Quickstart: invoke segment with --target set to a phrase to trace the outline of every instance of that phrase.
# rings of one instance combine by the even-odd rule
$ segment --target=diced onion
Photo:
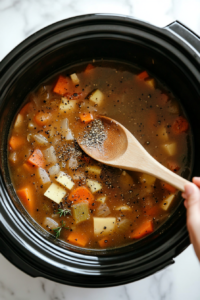
[[[48,169],[49,174],[51,175],[49,176],[54,176],[58,174],[60,172],[60,168],[59,164],[57,164],[53,166]]]
[[[53,229],[57,228],[59,224],[54,220],[48,217],[47,217],[44,219],[43,226],[47,227],[51,229]]]
[[[55,150],[53,146],[50,147],[45,150],[43,150],[43,152],[46,162],[49,163],[55,164],[57,162],[57,158],[55,152]]]
[[[69,168],[74,170],[75,169],[78,167],[78,162],[76,158],[72,157],[68,160],[68,166]]]
[[[110,210],[108,206],[105,204],[101,204],[96,210],[96,215],[100,217],[105,217],[109,215],[110,214]]]
[[[68,140],[74,140],[74,137],[70,129],[68,129],[65,139]]]
[[[10,153],[9,157],[9,161],[13,163],[16,163],[17,161],[17,156],[16,152],[11,152],[13,153]]]
[[[34,137],[36,143],[40,145],[47,145],[48,144],[48,140],[41,134],[35,134]]]
[[[67,131],[69,128],[69,122],[67,118],[66,118],[62,120],[60,124],[61,131]]]

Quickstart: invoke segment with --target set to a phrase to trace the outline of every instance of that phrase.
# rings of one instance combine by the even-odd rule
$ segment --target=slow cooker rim
[[[78,21],[79,17],[75,17],[68,20],[74,19],[77,19]],[[93,14],[91,15],[88,16],[99,16],[99,14],[96,15]],[[8,56],[4,59],[8,60],[9,56],[9,53]],[[59,22],[59,23],[66,22],[66,20],[62,21]],[[48,27],[52,26],[54,26],[56,24],[58,23],[56,23],[53,24]],[[152,24],[151,27],[158,29],[158,28],[153,26]],[[139,23],[141,22],[137,20],[137,23]],[[141,23],[145,24],[147,23],[143,22]],[[46,31],[48,28],[49,27],[45,28]],[[44,29],[40,30],[43,32],[44,30]],[[159,33],[160,31],[162,29],[159,29]],[[34,38],[37,40],[37,39],[35,36]],[[15,48],[13,51],[14,51],[17,49]],[[107,15],[105,16],[109,16],[111,15]],[[110,16],[114,16],[116,15],[112,15]],[[24,43],[23,41],[22,45]],[[32,37],[28,38],[29,39]],[[149,25],[148,23],[147,25]],[[126,20],[127,22],[127,19]],[[13,52],[12,53],[13,55]]]

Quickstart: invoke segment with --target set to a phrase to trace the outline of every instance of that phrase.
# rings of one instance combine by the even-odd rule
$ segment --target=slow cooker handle
[[[196,52],[200,53],[200,37],[195,33],[180,22],[179,21],[175,21],[165,27],[165,29],[170,31],[177,36],[182,39],[187,43],[189,43],[190,47]]]

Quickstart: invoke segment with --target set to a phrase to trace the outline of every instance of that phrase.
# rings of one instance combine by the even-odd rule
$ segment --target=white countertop
[[[134,17],[151,23],[158,26],[163,27],[175,20],[179,20],[200,35],[200,0],[100,0],[0,0],[0,60],[19,43],[28,36],[40,29],[50,24],[63,19],[77,15],[92,13],[113,13],[129,15]],[[76,300],[80,299],[95,300],[161,300],[200,300],[200,266],[194,253],[192,246],[190,246],[180,255],[175,260],[175,264],[149,277],[134,283],[112,288],[100,289],[89,289],[77,288],[63,285],[41,278],[32,278],[22,272],[8,262],[1,254],[0,257],[0,300],[58,300],[65,299]]]

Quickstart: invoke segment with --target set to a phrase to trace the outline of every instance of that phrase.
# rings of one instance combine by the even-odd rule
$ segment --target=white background
[[[40,29],[54,22],[77,15],[92,13],[109,13],[126,14],[153,24],[157,26],[163,27],[175,20],[179,20],[200,35],[200,0],[90,0],[0,0],[0,60],[18,44],[28,36]],[[39,278],[34,279],[21,272],[13,266],[0,254],[0,300],[48,300],[58,300],[65,299],[76,300],[81,299],[94,300],[110,300],[114,299],[131,300],[200,300],[200,267],[193,250],[191,246],[175,259],[175,264],[156,274],[134,283],[118,287],[102,289],[86,289],[70,287],[55,283],[45,279]]]

